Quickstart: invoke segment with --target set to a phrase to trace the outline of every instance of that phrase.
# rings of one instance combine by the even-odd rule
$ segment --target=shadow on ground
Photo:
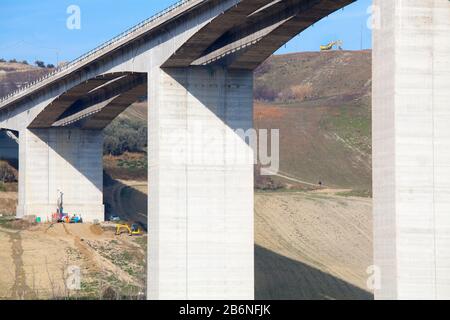
[[[355,286],[312,267],[302,263],[277,254],[260,246],[255,246],[255,298],[258,300],[373,300],[372,294]]]
[[[103,191],[105,208],[106,218],[108,221],[110,216],[117,215],[130,222],[139,224],[147,232],[147,212],[148,208],[147,195],[144,193],[136,189],[126,185],[119,181],[112,178],[108,174],[104,173],[103,180],[104,178],[104,186]]]
[[[257,245],[255,245],[255,299],[261,300],[373,300],[373,295],[369,292],[303,263],[283,256]],[[104,179],[105,191],[104,195],[107,215],[116,214],[138,223],[147,231],[147,195],[129,187],[105,174]]]

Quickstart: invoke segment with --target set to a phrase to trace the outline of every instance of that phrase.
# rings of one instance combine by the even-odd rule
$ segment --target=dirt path
[[[24,268],[23,255],[24,251],[22,245],[22,239],[20,231],[15,232],[9,232],[11,247],[11,257],[14,262],[15,274],[14,283],[11,289],[11,296],[12,298],[21,300],[26,299],[32,299],[36,298],[35,292],[27,285],[26,273]]]
[[[24,268],[23,255],[24,251],[22,245],[22,237],[20,231],[11,231],[1,228],[0,229],[1,233],[0,240],[3,244],[1,251],[5,256],[0,256],[0,260],[10,261],[11,263],[10,268],[3,268],[1,271],[2,275],[8,277],[9,281],[0,278],[0,297],[9,297],[15,299],[31,299],[35,298],[35,295],[31,288],[27,285],[26,273]],[[10,249],[6,248],[9,244]],[[7,242],[7,238],[9,238]]]
[[[120,280],[134,285],[138,285],[134,279],[127,273],[103,257],[92,248],[84,239],[79,236],[72,233],[65,224],[62,224],[64,230],[73,240],[75,246],[83,257],[85,261],[86,265],[85,266],[88,270],[90,272],[96,273],[101,272],[108,271],[116,275],[116,277]]]
[[[0,228],[0,263],[0,298],[13,299],[34,299],[38,297],[42,299],[59,296],[65,290],[64,275],[64,271],[65,257],[67,245],[64,241],[55,242],[42,231],[38,233],[34,230],[13,230]],[[3,275],[9,275],[10,281],[1,281]],[[9,258],[2,255],[8,253]]]
[[[0,299],[4,298],[11,297],[11,289],[14,285],[15,275],[15,266],[13,257],[12,253],[11,242],[10,244],[11,239],[10,234],[2,231],[4,230],[0,228]]]
[[[287,180],[301,184],[314,187],[325,187],[324,185],[320,186],[319,184],[315,183],[308,182],[295,178],[284,173],[280,171],[276,172],[273,172],[267,169],[265,169],[267,172],[271,174]]]

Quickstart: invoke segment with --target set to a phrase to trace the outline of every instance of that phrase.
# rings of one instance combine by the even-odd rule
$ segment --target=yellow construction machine
[[[132,225],[124,224],[117,224],[116,227],[116,234],[117,236],[122,234],[123,231],[127,232],[129,236],[142,235],[142,231],[141,230],[137,224],[130,224]]]
[[[323,51],[330,51],[335,47],[336,47],[340,50],[342,50],[343,42],[344,41],[339,40],[329,43],[330,44],[320,46],[320,50]]]

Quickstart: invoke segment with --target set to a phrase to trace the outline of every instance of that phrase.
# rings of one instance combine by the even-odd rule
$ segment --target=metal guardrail
[[[46,74],[38,79],[28,83],[5,96],[0,98],[0,104],[12,98],[18,94],[23,92],[41,82],[53,77],[58,74],[74,67],[93,56],[103,51],[112,45],[127,38],[139,30],[140,30],[150,24],[163,17],[193,0],[180,0],[162,11],[157,13],[149,18],[132,27],[106,42],[93,49],[72,61],[56,68],[51,72]]]

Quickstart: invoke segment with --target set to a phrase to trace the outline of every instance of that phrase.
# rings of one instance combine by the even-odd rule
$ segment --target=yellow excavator
[[[343,43],[343,41],[339,40],[329,43],[330,44],[320,46],[320,50],[323,51],[330,51],[335,47],[336,47],[340,50],[344,50],[342,49]]]
[[[129,236],[133,236],[142,235],[142,231],[141,230],[137,224],[130,224],[132,225],[124,224],[117,224],[116,227],[116,234],[117,236],[121,235],[123,231],[126,231],[127,232]]]

